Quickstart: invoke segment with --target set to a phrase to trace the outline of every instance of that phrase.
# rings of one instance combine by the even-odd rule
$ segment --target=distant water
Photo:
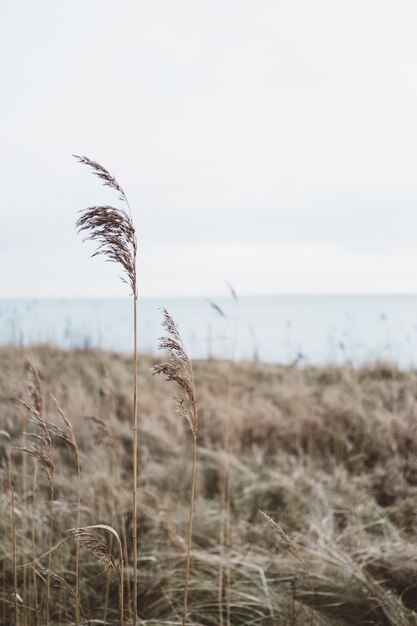
[[[187,349],[193,358],[205,358],[211,356],[229,358],[233,350],[233,337],[237,328],[236,357],[240,359],[258,359],[266,362],[311,364],[340,363],[350,362],[356,365],[377,360],[390,360],[402,366],[415,368],[417,364],[417,295],[341,295],[336,296],[280,295],[260,297],[241,297],[237,303],[231,298],[219,298],[212,300],[221,310],[225,317],[207,300],[194,298],[145,299],[139,302],[139,342],[141,351],[156,352],[158,337],[162,334],[160,307],[166,307],[177,322]],[[52,343],[65,348],[87,347],[126,352],[131,352],[132,302],[127,297],[122,300],[22,300],[0,300],[0,344],[13,343],[25,346],[40,343]]]

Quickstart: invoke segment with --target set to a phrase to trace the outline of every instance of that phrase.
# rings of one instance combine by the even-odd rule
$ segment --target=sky
[[[93,249],[76,235],[74,224],[79,210],[92,205],[117,203],[117,197],[71,157],[75,152],[99,161],[116,176],[129,198],[138,237],[139,294],[144,297],[220,295],[227,292],[226,279],[240,295],[290,293],[417,293],[417,5],[414,1],[342,0],[73,0],[69,2],[16,0],[1,3],[0,10],[0,225],[0,297],[123,297],[128,289],[118,280],[120,269],[99,259],[88,259]]]

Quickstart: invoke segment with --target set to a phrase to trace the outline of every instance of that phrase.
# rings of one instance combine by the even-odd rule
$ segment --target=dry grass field
[[[401,371],[386,363],[357,369],[329,367],[298,369],[252,363],[236,363],[230,377],[230,363],[212,360],[193,363],[198,408],[197,469],[187,623],[197,625],[384,625],[417,624],[417,373]],[[47,345],[27,350],[11,346],[0,348],[0,451],[2,488],[0,498],[0,624],[118,624],[121,620],[118,582],[123,578],[124,623],[131,623],[132,567],[130,548],[132,533],[132,366],[128,356],[92,351],[63,351]],[[176,412],[175,385],[151,374],[156,358],[141,357],[139,366],[138,547],[138,611],[141,624],[181,624],[193,442],[187,422]],[[116,535],[104,528],[89,529],[93,539],[74,535],[69,529],[103,524],[115,530],[123,546],[124,571]],[[39,373],[42,405],[38,408],[51,439],[46,446],[47,433],[34,417],[39,396],[27,359]],[[224,529],[224,467],[229,473],[230,516]],[[80,616],[76,613],[76,544],[79,548]],[[225,422],[229,423],[230,441],[225,450]],[[273,529],[260,510],[278,524]],[[74,439],[80,462],[79,484]]]

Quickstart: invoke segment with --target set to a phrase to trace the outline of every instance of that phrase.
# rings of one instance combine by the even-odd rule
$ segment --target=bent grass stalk
[[[84,527],[70,529],[68,532],[72,533],[76,541],[91,551],[97,557],[98,562],[103,564],[106,572],[109,569],[116,574],[118,583],[119,605],[119,626],[123,626],[124,622],[124,598],[123,587],[124,573],[123,550],[121,541],[119,535],[115,529],[108,525],[98,524]],[[119,564],[115,561],[107,544],[89,530],[103,530],[109,533],[116,538],[119,550]]]
[[[113,206],[94,206],[81,211],[81,215],[75,224],[79,233],[84,232],[88,233],[84,240],[91,240],[99,243],[96,251],[92,256],[102,255],[109,261],[114,262],[122,266],[123,272],[122,281],[130,286],[133,298],[133,434],[132,506],[133,532],[132,531],[133,553],[133,623],[136,624],[137,614],[138,581],[137,572],[137,480],[138,420],[137,397],[138,378],[137,374],[138,366],[137,339],[137,301],[138,297],[136,264],[137,258],[137,243],[135,230],[128,200],[123,189],[112,175],[100,164],[84,156],[75,156],[79,162],[92,168],[94,174],[104,182],[102,183],[119,193],[119,200],[125,203],[127,209]]]
[[[163,316],[163,324],[168,336],[160,338],[159,349],[168,351],[169,357],[168,362],[156,365],[152,370],[153,375],[163,374],[166,380],[175,382],[180,390],[180,396],[175,398],[177,403],[178,412],[187,422],[192,435],[193,444],[192,463],[191,486],[187,540],[186,560],[184,571],[184,593],[182,625],[186,626],[188,610],[188,596],[190,572],[194,507],[195,498],[197,451],[197,438],[198,426],[197,407],[192,366],[184,347],[181,337],[174,321],[166,310],[162,308]]]
[[[310,574],[304,559],[296,543],[288,536],[279,523],[274,520],[263,511],[259,510],[259,513],[268,526],[271,528],[275,536],[280,540],[291,555],[302,567],[305,573],[308,582],[307,585],[311,593],[312,599],[310,617],[310,626],[313,626],[314,622],[314,611],[315,607],[314,590]]]

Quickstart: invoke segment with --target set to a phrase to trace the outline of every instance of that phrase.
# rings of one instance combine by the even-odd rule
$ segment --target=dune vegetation
[[[383,363],[359,369],[348,367],[284,367],[235,362],[236,327],[230,319],[230,360],[190,361],[176,324],[167,311],[162,312],[164,358],[137,356],[137,240],[130,208],[123,188],[102,165],[85,157],[76,157],[118,196],[118,206],[95,206],[82,210],[76,224],[78,231],[96,244],[96,254],[117,263],[131,292],[133,305],[132,356],[85,350],[63,351],[49,345],[29,349],[13,346],[0,348],[0,468],[2,482],[0,528],[0,618],[2,625],[35,626],[102,624],[162,624],[229,626],[267,624],[272,626],[373,624],[382,626],[417,624],[416,459],[417,375]],[[230,295],[239,306],[233,287]]]
[[[194,517],[188,591],[187,624],[216,625],[262,624],[285,625],[417,624],[417,461],[416,439],[417,409],[417,375],[383,363],[357,369],[347,367],[281,367],[251,362],[235,364],[230,378],[230,363],[212,360],[193,363],[198,420]],[[5,624],[105,624],[132,623],[133,566],[131,556],[132,382],[131,356],[93,351],[63,351],[48,345],[26,349],[11,346],[0,348],[0,449],[2,490],[0,504],[0,623]],[[138,615],[141,624],[181,624],[183,619],[184,583],[194,439],[172,396],[179,392],[175,381],[169,384],[151,370],[162,361],[143,356],[138,370],[139,430],[138,477]],[[228,467],[228,525],[224,533],[224,467]],[[224,425],[228,413],[231,437],[225,453]]]

